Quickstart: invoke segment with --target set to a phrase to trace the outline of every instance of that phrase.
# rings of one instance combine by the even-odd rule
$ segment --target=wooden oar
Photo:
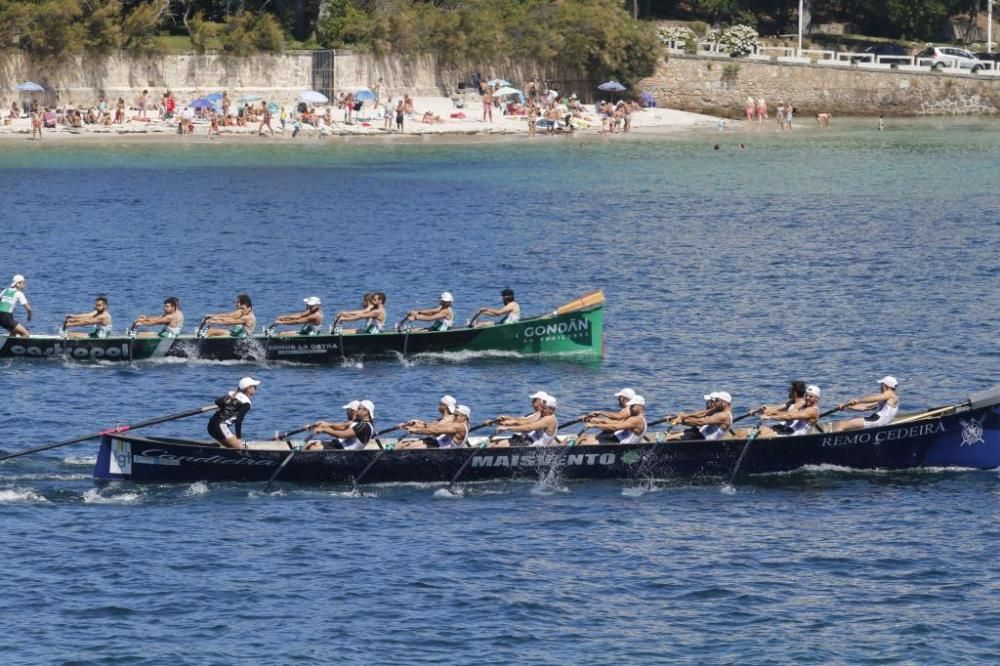
[[[373,459],[362,471],[358,476],[352,479],[352,494],[356,493],[358,485],[367,474],[371,468],[375,465],[386,451],[391,450],[383,446],[378,438],[382,435],[399,429],[399,425],[390,428],[382,430],[372,435],[380,449],[380,450]]]
[[[959,405],[951,405],[923,412],[896,420],[889,424],[893,426],[899,425],[932,417],[957,408],[957,407],[961,406],[961,402]]]
[[[729,486],[733,486],[742,463],[751,445],[755,440],[759,434],[761,429],[761,423],[758,421],[751,431],[732,471],[729,482]]]
[[[846,405],[839,405],[831,409],[821,413],[817,418],[816,423],[814,427],[822,434],[824,432],[819,421],[821,419],[840,411],[845,408]]]
[[[107,429],[72,439],[36,447],[0,457],[0,462],[30,454],[74,444],[108,435],[117,434],[201,414],[219,409],[217,405],[213,404],[184,412],[158,417],[130,425],[124,425]]]

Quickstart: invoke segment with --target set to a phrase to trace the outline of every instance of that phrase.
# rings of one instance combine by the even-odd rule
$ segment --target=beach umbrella
[[[215,108],[215,103],[211,100],[206,99],[208,98],[199,98],[189,103],[188,107],[192,109]]]
[[[212,101],[221,101],[224,96],[222,93],[211,93],[201,98]]]
[[[44,92],[45,88],[39,84],[31,81],[26,81],[16,86],[16,90],[24,92]]]
[[[371,101],[375,101],[376,97],[374,92],[367,88],[363,88],[354,92],[354,99],[357,101],[367,102]]]
[[[510,95],[520,95],[521,91],[509,86],[504,86],[499,89],[493,93],[493,97],[502,97]]]
[[[493,79],[486,82],[490,87],[494,87],[498,84],[502,87],[512,87],[512,84],[508,81],[501,79]]]
[[[616,81],[612,80],[603,83],[598,86],[599,90],[610,92],[622,92],[628,89],[621,84]]]
[[[324,94],[312,90],[304,91],[298,95],[298,99],[299,101],[312,104],[325,104],[329,102],[329,100]]]
[[[247,95],[240,98],[240,101],[244,103],[253,103],[251,102],[262,101],[263,97],[256,95]]]

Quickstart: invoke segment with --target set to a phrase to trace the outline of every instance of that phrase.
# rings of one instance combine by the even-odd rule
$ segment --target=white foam
[[[84,455],[68,456],[63,459],[63,463],[69,465],[73,465],[94,466],[97,461],[97,454],[88,454]]]
[[[28,473],[22,474],[3,475],[3,480],[24,480],[61,481],[71,481],[91,479],[93,477],[88,474],[69,474],[47,473]]]
[[[268,491],[256,490],[251,490],[247,493],[247,497],[253,499],[269,497],[284,497],[287,493],[282,489],[276,489]]]
[[[187,496],[201,496],[209,493],[209,487],[207,483],[203,481],[200,481],[193,483],[185,490],[184,495]]]
[[[436,499],[457,499],[465,496],[464,490],[460,487],[454,490],[450,490],[447,488],[439,488],[433,493],[432,497]]]
[[[0,489],[0,502],[9,503],[26,502],[47,503],[49,500],[35,491],[31,489],[7,488],[9,489]]]
[[[134,503],[142,499],[142,495],[137,492],[127,492],[106,496],[102,494],[100,490],[93,488],[84,492],[82,496],[84,503],[93,504],[127,504]]]

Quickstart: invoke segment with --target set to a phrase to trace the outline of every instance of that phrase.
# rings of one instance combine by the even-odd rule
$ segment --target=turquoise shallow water
[[[607,356],[603,363],[455,356],[321,368],[154,364],[128,366],[6,363],[0,367],[0,448],[7,451],[202,404],[251,370],[265,381],[247,426],[259,435],[332,414],[350,397],[372,397],[381,425],[432,412],[439,393],[455,394],[481,416],[524,409],[527,394],[541,387],[558,396],[566,415],[602,405],[624,384],[646,393],[656,414],[697,405],[706,390],[729,389],[739,410],[779,398],[788,379],[798,376],[822,385],[827,405],[870,389],[878,376],[896,374],[906,409],[946,403],[998,382],[998,122],[939,119],[892,122],[883,134],[859,120],[826,131],[687,134],[665,137],[400,143],[56,145],[0,144],[1,273],[26,273],[38,331],[53,331],[66,312],[84,310],[96,292],[108,292],[118,328],[177,293],[191,321],[228,306],[237,290],[251,292],[262,320],[320,294],[329,311],[353,305],[361,291],[387,290],[391,319],[449,289],[463,319],[511,285],[528,312],[540,312],[596,286],[607,291]],[[0,585],[1,649],[6,663],[726,663],[991,663],[1000,659],[997,569],[999,479],[996,472],[883,475],[820,469],[758,479],[729,495],[717,486],[531,483],[472,485],[460,500],[441,500],[432,487],[376,487],[353,499],[337,488],[254,487],[220,484],[96,489],[88,479],[95,446],[86,444],[0,465],[0,556],[8,567]],[[180,422],[162,432],[200,436],[204,424]]]

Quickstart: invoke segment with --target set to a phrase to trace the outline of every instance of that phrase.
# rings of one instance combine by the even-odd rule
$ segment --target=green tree
[[[119,49],[122,44],[121,19],[121,0],[93,0],[85,6],[85,14],[83,18],[84,36],[84,43],[87,48],[99,53],[108,53]]]
[[[122,23],[122,45],[124,49],[141,53],[160,53],[164,48],[163,41],[160,36],[162,26],[167,14],[170,4],[170,0],[152,0],[137,5],[128,12]]]

